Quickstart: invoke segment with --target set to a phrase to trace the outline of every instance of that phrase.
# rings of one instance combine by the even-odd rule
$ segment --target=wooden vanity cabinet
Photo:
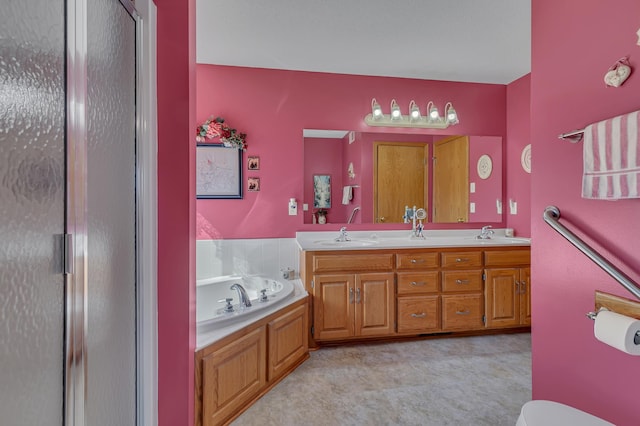
[[[523,326],[531,325],[531,296],[530,263],[530,250],[505,250],[485,252],[486,296],[485,302],[486,310],[487,328],[493,328]]]
[[[385,336],[393,334],[395,313],[394,304],[394,278],[393,273],[338,274],[313,275],[314,328],[313,335],[316,340],[342,340],[357,337]]]

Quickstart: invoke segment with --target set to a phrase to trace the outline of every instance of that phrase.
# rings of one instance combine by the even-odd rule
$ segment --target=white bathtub
[[[225,276],[197,280],[196,295],[196,314],[197,330],[202,331],[221,328],[236,322],[246,320],[253,316],[257,316],[264,310],[282,304],[294,295],[294,285],[288,281],[279,281],[263,277],[255,277]],[[241,285],[246,291],[251,301],[252,307],[240,306],[237,291],[229,288],[236,283]],[[233,312],[225,312],[225,298],[232,298]],[[267,301],[260,301],[262,289],[266,289]]]

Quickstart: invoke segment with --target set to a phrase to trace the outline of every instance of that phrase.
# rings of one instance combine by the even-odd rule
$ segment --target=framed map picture
[[[196,194],[198,199],[235,199],[242,198],[242,151],[234,148],[227,148],[222,145],[212,144],[198,144],[196,155]]]

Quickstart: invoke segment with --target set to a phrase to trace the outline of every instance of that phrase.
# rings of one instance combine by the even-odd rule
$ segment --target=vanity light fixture
[[[390,114],[384,114],[375,98],[371,102],[372,108],[372,112],[364,118],[365,123],[370,126],[405,127],[443,129],[459,123],[457,114],[451,102],[446,103],[444,110],[444,116],[440,116],[438,109],[432,101],[427,102],[426,116],[421,115],[420,109],[414,100],[410,102],[408,115],[403,116],[399,106],[395,99],[391,100]]]

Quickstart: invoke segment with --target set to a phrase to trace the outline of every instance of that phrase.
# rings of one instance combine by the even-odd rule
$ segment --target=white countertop
[[[296,232],[296,240],[300,249],[312,251],[329,250],[348,250],[408,248],[467,247],[521,246],[530,246],[531,242],[530,238],[506,237],[504,229],[494,229],[494,235],[489,239],[475,239],[481,230],[427,230],[423,232],[425,239],[411,238],[411,230],[395,231],[347,231],[350,241],[341,242],[335,241],[340,231]]]

